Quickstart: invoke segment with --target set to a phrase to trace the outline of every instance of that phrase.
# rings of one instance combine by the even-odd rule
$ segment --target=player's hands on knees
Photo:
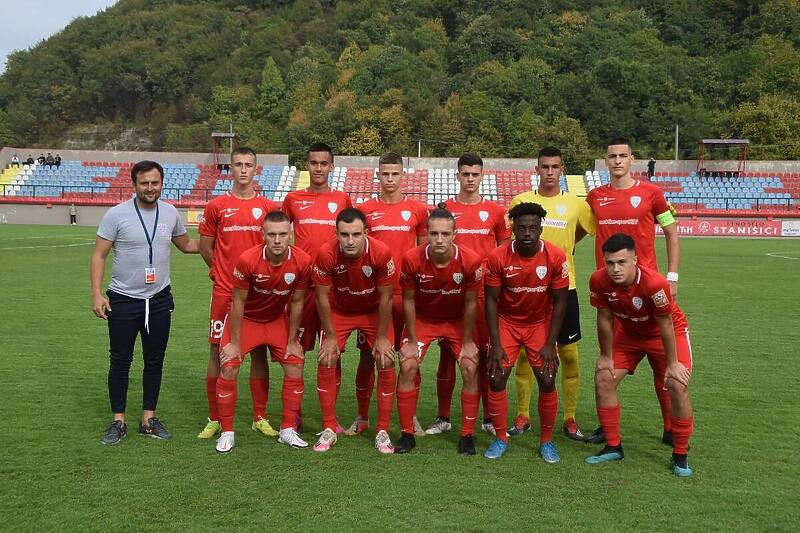
[[[295,337],[295,338],[289,340],[287,344],[285,354],[285,358],[287,359],[292,356],[296,357],[303,360],[305,359],[305,354],[299,339]]]
[[[379,336],[376,340],[374,349],[373,350],[373,356],[380,363],[382,367],[387,368],[390,364],[394,362],[395,358],[394,350],[392,344],[386,336]]]
[[[674,379],[684,386],[688,386],[691,376],[691,371],[678,361],[668,366],[665,373],[664,386],[665,390],[667,387],[667,381],[670,379]]]
[[[478,360],[478,355],[479,351],[477,345],[471,341],[467,343],[463,343],[459,355],[459,364],[462,359],[466,359],[471,361],[477,364]]]
[[[320,348],[318,354],[318,363],[326,367],[333,367],[339,354],[339,350],[334,336],[330,336],[326,335],[320,342]]]
[[[595,370],[595,374],[608,371],[613,379],[617,378],[614,372],[613,359],[611,356],[607,356],[602,354],[598,359]]]
[[[543,358],[543,370],[547,372],[549,378],[556,374],[559,366],[559,361],[555,345],[546,345],[539,351],[539,355]]]
[[[408,340],[402,344],[399,353],[401,362],[410,359],[419,359],[420,355],[420,350],[418,345],[416,341]]]
[[[502,347],[493,345],[490,349],[488,357],[488,370],[490,378],[495,378],[495,376],[503,376],[504,372],[503,363],[509,364],[509,361],[505,352]]]
[[[241,354],[240,345],[230,342],[224,346],[219,355],[220,361],[220,365],[222,366],[229,362],[233,361],[237,361],[241,360]]]
[[[108,299],[101,295],[93,296],[93,312],[97,317],[102,319],[107,320],[107,316],[106,311],[111,311],[110,303],[109,303]]]

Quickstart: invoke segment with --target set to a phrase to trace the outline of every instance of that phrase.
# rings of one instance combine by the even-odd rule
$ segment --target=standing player
[[[263,226],[265,242],[244,252],[237,261],[233,273],[233,301],[222,335],[221,372],[217,384],[217,401],[222,432],[216,444],[216,450],[221,453],[230,452],[235,444],[233,422],[237,398],[237,378],[243,355],[249,353],[265,358],[268,347],[272,361],[280,363],[284,371],[282,394],[282,415],[279,442],[303,449],[309,445],[300,438],[294,427],[300,408],[304,391],[303,374],[304,355],[299,340],[299,328],[305,294],[311,275],[311,258],[300,249],[289,245],[291,226],[287,215],[281,211],[272,211],[266,215]]]
[[[611,235],[621,232],[631,235],[636,243],[640,265],[658,271],[655,249],[654,223],[658,222],[665,235],[668,269],[667,278],[672,296],[677,296],[677,287],[680,249],[677,224],[661,189],[651,183],[634,180],[629,171],[634,160],[629,140],[623,138],[616,138],[609,142],[605,162],[611,176],[609,184],[593,189],[587,196],[587,202],[592,209],[597,220],[597,233],[595,241],[596,269],[605,268],[602,245]],[[663,376],[653,374],[654,387],[659,401],[664,423],[662,441],[668,445],[672,444],[670,417],[670,396],[663,383]],[[596,443],[602,442],[604,436],[596,430],[587,440]]]
[[[349,196],[341,191],[332,190],[329,185],[329,174],[334,168],[334,158],[331,147],[323,143],[314,143],[309,147],[306,164],[310,177],[310,183],[307,188],[289,192],[282,205],[282,209],[289,217],[294,227],[294,244],[307,253],[314,260],[319,249],[336,236],[335,223],[337,215],[344,209],[352,206]],[[301,342],[305,352],[313,349],[320,327],[320,323],[315,303],[316,299],[313,283],[306,295],[303,318],[301,324]],[[341,368],[337,365],[337,397],[341,378]],[[337,422],[336,428],[337,434],[345,431]]]
[[[374,446],[380,453],[393,453],[393,448],[387,431],[394,401],[396,381],[391,320],[392,294],[397,275],[391,252],[385,244],[366,235],[366,221],[362,212],[354,208],[348,208],[339,213],[336,220],[337,238],[324,245],[318,253],[313,270],[313,278],[316,283],[317,307],[322,328],[318,360],[317,384],[324,428],[313,450],[324,453],[336,442],[336,416],[337,380],[336,369],[350,333],[357,330],[364,335],[378,366],[377,433]]]
[[[405,323],[400,354],[400,375],[397,388],[397,407],[402,433],[395,453],[406,453],[415,447],[414,426],[413,422],[418,399],[418,389],[414,380],[431,343],[438,338],[440,346],[447,345],[453,353],[457,354],[463,380],[461,397],[462,413],[461,435],[458,446],[459,453],[474,455],[475,449],[473,433],[480,399],[477,374],[478,364],[478,348],[474,341],[478,291],[482,280],[481,258],[472,251],[454,244],[456,222],[451,213],[444,209],[435,209],[428,220],[428,243],[408,251],[404,256],[401,277]]]
[[[380,182],[380,194],[361,205],[360,209],[365,215],[370,236],[387,244],[392,252],[396,268],[401,269],[404,252],[426,241],[426,223],[428,212],[425,205],[403,194],[401,186],[406,177],[401,156],[395,153],[387,153],[380,158],[378,164],[378,175]],[[374,385],[374,361],[371,351],[363,341],[363,337],[359,336],[360,359],[356,375],[356,396],[358,404],[358,415],[346,432],[349,435],[359,434],[369,427],[368,416],[370,402]],[[392,313],[395,343],[399,343],[403,328],[403,290],[397,283],[393,297]],[[414,415],[414,433],[424,435],[424,431]]]
[[[586,461],[591,464],[623,459],[624,455],[620,435],[620,406],[616,391],[625,376],[634,372],[641,359],[647,356],[655,374],[661,377],[671,399],[671,423],[673,435],[672,467],[674,475],[684,477],[692,475],[687,456],[689,439],[693,431],[693,414],[688,389],[692,368],[692,354],[686,318],[673,299],[667,280],[655,270],[637,264],[636,246],[634,238],[619,232],[606,240],[602,247],[605,259],[605,268],[594,273],[590,280],[590,303],[597,308],[597,325],[600,353],[595,373],[597,413],[608,444],[598,454],[588,457]]]
[[[520,203],[509,211],[514,235],[513,241],[495,250],[489,255],[486,279],[486,318],[491,340],[489,367],[491,379],[489,394],[489,410],[498,437],[483,455],[491,459],[499,458],[506,452],[508,444],[506,430],[507,403],[506,382],[522,347],[532,367],[539,387],[538,411],[540,423],[540,455],[546,463],[560,462],[560,456],[551,438],[558,408],[558,395],[555,385],[558,363],[556,344],[565,314],[569,281],[569,266],[564,252],[556,246],[540,238],[546,212],[540,205],[533,203]]]
[[[498,204],[482,197],[478,191],[483,177],[483,161],[478,155],[467,153],[459,158],[457,164],[460,189],[457,195],[445,202],[445,206],[455,217],[457,224],[455,243],[476,252],[484,261],[492,250],[510,240],[511,233],[507,223],[505,210]],[[451,426],[449,419],[451,402],[455,383],[455,356],[446,346],[440,349],[441,353],[437,375],[438,416],[426,432],[432,434],[450,430]],[[483,430],[495,434],[490,418],[486,414],[488,402],[488,379],[486,365],[489,339],[484,320],[477,320],[477,341],[480,353],[479,362],[479,382],[484,408]],[[478,315],[483,317],[483,289],[480,290],[478,305]]]
[[[587,203],[573,194],[560,189],[559,180],[565,169],[561,151],[554,147],[546,147],[539,150],[536,169],[539,179],[538,189],[517,195],[509,205],[510,209],[522,202],[539,203],[549,214],[542,222],[542,238],[560,248],[566,255],[569,267],[569,287],[565,317],[558,339],[558,353],[561,369],[561,379],[564,408],[563,432],[570,438],[581,441],[585,439],[575,419],[580,383],[578,342],[581,338],[579,307],[576,285],[574,254],[575,244],[587,234],[595,234],[595,220]],[[515,424],[509,431],[510,435],[520,434],[530,429],[529,410],[534,374],[526,358],[519,357],[515,373],[516,392],[518,408]]]
[[[230,168],[233,183],[230,191],[211,200],[206,207],[203,220],[199,227],[201,256],[209,267],[212,284],[209,333],[210,353],[206,378],[206,392],[209,409],[208,422],[197,438],[209,439],[216,435],[221,428],[217,403],[217,380],[220,374],[219,345],[223,330],[231,306],[233,283],[232,274],[236,261],[243,252],[263,242],[262,224],[267,213],[277,208],[276,203],[261,196],[255,188],[256,154],[251,148],[241,147],[232,152]],[[249,382],[253,406],[253,418],[252,429],[273,438],[277,433],[268,422],[266,415],[268,380],[266,361],[262,355],[251,357],[250,378]]]

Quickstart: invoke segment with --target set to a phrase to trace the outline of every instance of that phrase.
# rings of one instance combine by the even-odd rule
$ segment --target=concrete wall
[[[53,205],[49,208],[45,205],[21,204],[12,204],[0,203],[0,224],[25,224],[48,225],[69,225],[69,205]],[[102,217],[110,207],[100,206],[77,206],[78,211],[77,222],[79,226],[97,227]],[[187,209],[178,209],[184,225],[187,221]]]
[[[749,172],[762,172],[766,173],[785,172],[800,172],[800,161],[746,161],[745,170]],[[678,174],[686,174],[697,170],[697,160],[656,160],[656,172],[674,172]],[[738,160],[704,160],[704,166],[707,171],[725,171],[738,170]],[[648,160],[635,160],[632,166],[632,171],[646,172]],[[593,168],[598,171],[607,170],[604,159],[596,159]]]

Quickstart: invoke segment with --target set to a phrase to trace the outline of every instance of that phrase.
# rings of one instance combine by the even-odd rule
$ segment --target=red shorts
[[[546,342],[550,327],[550,321],[529,325],[520,325],[509,322],[499,317],[499,334],[501,344],[508,360],[502,362],[504,368],[514,367],[519,356],[520,350],[524,346],[529,365],[533,368],[542,368],[544,361],[539,352]]]
[[[638,337],[628,336],[623,333],[615,332],[613,344],[613,358],[614,368],[625,369],[632,375],[640,362],[646,355],[655,375],[663,376],[666,370],[667,361],[661,336],[651,337]],[[688,330],[675,332],[676,350],[677,360],[691,371],[693,362],[692,353]]]
[[[240,348],[243,357],[254,349],[263,346],[269,349],[271,360],[278,363],[302,365],[304,360],[295,356],[286,357],[285,352],[288,341],[288,318],[284,315],[271,322],[256,322],[243,318],[240,336]],[[224,348],[230,341],[230,322],[227,322],[223,331],[220,346]],[[230,366],[239,366],[242,361],[233,361],[226,364]]]
[[[399,350],[400,346],[400,341],[402,338],[404,326],[403,301],[402,294],[394,294],[392,300],[392,327],[394,334],[395,344],[394,346],[395,350]],[[357,338],[357,346],[359,350],[368,350],[368,347],[365,335],[360,331]]]
[[[225,324],[231,306],[232,298],[232,294],[212,289],[210,304],[209,331],[208,335],[209,343],[215,345],[219,345],[222,337]]]
[[[317,335],[320,329],[320,322],[316,307],[316,300],[315,289],[313,286],[307,289],[304,302],[303,312],[299,329],[299,338],[304,351],[311,351],[314,347]]]
[[[331,312],[332,324],[336,335],[337,345],[340,351],[344,352],[348,338],[352,332],[357,330],[364,335],[365,345],[370,350],[374,347],[377,339],[378,319],[378,309],[373,311],[361,314],[347,314],[339,312],[332,308]],[[393,327],[389,327],[387,333],[389,341],[393,344],[394,342]]]
[[[430,345],[434,341],[438,340],[440,347],[446,345],[458,360],[462,346],[463,334],[464,330],[462,321],[448,322],[441,322],[425,321],[417,319],[415,324],[417,338],[418,356],[421,363],[424,358]],[[401,345],[407,341],[406,332],[404,328]]]

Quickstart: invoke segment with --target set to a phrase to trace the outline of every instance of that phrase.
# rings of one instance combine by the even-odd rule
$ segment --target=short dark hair
[[[602,246],[602,253],[614,253],[623,250],[627,250],[635,252],[636,248],[634,239],[629,235],[621,232],[614,234],[605,241]]]
[[[254,149],[246,146],[242,146],[237,148],[231,152],[230,158],[232,162],[234,156],[239,155],[252,155],[254,159],[257,159],[257,155]]]
[[[353,207],[343,209],[337,216],[336,219],[336,227],[340,222],[349,223],[353,223],[356,219],[361,220],[366,229],[367,224],[366,217],[362,211]]]
[[[613,138],[608,142],[607,146],[624,145],[629,146],[627,147],[631,148],[631,144],[628,138],[622,136],[618,136]]]
[[[455,218],[451,212],[447,209],[445,203],[439,203],[435,209],[431,211],[428,217],[427,223],[429,224],[432,219],[442,219],[449,220],[453,222],[453,227],[455,227],[456,222]]]
[[[332,149],[328,144],[321,142],[315,142],[309,146],[308,150],[308,154],[315,152],[325,152],[329,153],[332,162],[334,157]]]
[[[394,152],[390,152],[383,155],[379,158],[378,165],[395,164],[403,165],[403,159],[401,155]]]
[[[481,157],[476,154],[472,153],[465,153],[460,156],[457,162],[457,168],[460,172],[461,166],[469,166],[480,165],[483,169],[483,161]]]
[[[563,156],[561,150],[555,147],[551,146],[547,146],[540,149],[537,156],[537,161],[544,157],[559,157],[563,160]]]
[[[133,183],[136,184],[138,175],[143,172],[147,172],[154,169],[158,170],[160,175],[163,183],[164,175],[164,171],[162,166],[158,163],[154,161],[147,160],[143,160],[136,163],[131,169],[131,178]]]
[[[509,218],[513,221],[522,216],[529,215],[533,215],[538,216],[542,219],[546,218],[547,212],[539,203],[526,202],[522,202],[510,209],[508,213]]]
[[[265,217],[264,222],[291,222],[288,216],[285,212],[278,210],[273,210],[268,213]]]

